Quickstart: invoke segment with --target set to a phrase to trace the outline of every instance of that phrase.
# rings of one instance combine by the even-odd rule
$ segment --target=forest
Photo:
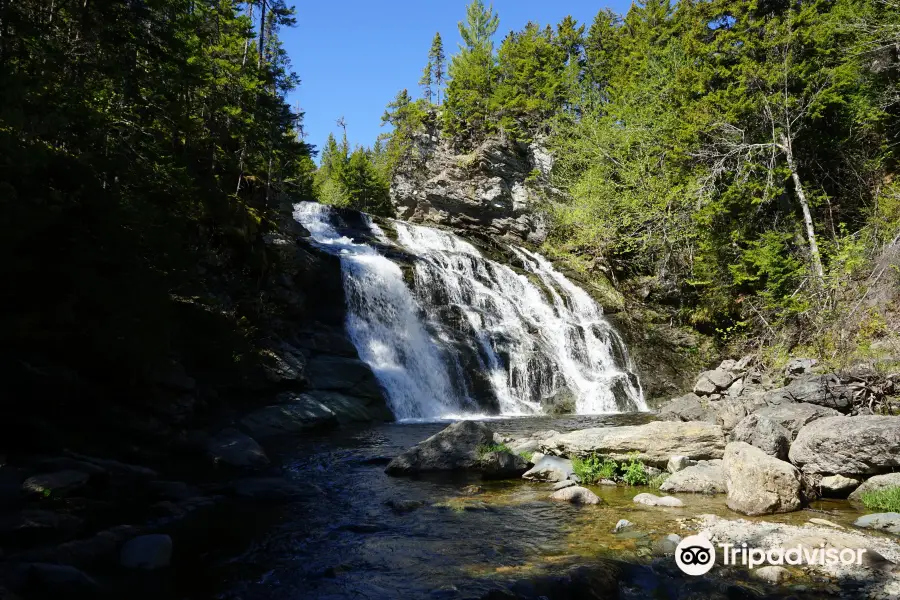
[[[555,158],[552,185],[563,192],[538,208],[551,216],[553,230],[543,250],[589,270],[602,263],[615,283],[654,278],[652,297],[677,307],[678,319],[724,341],[777,342],[776,346],[809,345],[817,354],[832,355],[861,336],[867,344],[886,330],[893,315],[862,302],[890,267],[883,259],[897,251],[900,216],[900,184],[895,180],[900,109],[900,4],[893,0],[839,0],[796,2],[650,0],[634,4],[625,16],[603,8],[589,25],[567,17],[554,26],[531,23],[493,43],[502,22],[492,6],[473,0],[458,28],[464,43],[446,60],[439,33],[429,51],[418,100],[405,89],[389,104],[383,120],[391,127],[369,154],[372,167],[386,180],[415,167],[413,142],[424,121],[436,122],[445,142],[464,152],[492,135],[549,147]]]

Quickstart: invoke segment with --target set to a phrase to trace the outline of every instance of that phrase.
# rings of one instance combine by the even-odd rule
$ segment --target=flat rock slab
[[[801,475],[798,469],[792,465],[767,454],[758,448],[744,442],[733,442],[727,446],[722,466],[727,493],[727,506],[732,510],[749,515],[758,515],[791,512],[799,509],[801,504]]]
[[[644,425],[587,429],[574,431],[547,439],[541,445],[541,451],[545,454],[570,457],[598,454],[620,461],[628,460],[636,453],[635,458],[648,465],[664,469],[672,455],[682,455],[694,460],[722,458],[725,446],[724,434],[721,427],[705,422],[656,421]]]
[[[688,493],[721,494],[726,492],[724,473],[720,465],[694,465],[678,471],[671,475],[660,487],[660,491],[668,493]]]
[[[808,424],[821,418],[842,416],[836,409],[808,403],[799,402],[795,403],[787,403],[759,408],[753,413],[775,421],[791,433],[791,439],[795,438],[801,429]]]
[[[801,467],[804,473],[841,474],[849,476],[884,473],[900,466],[900,416],[857,416],[853,417],[834,417],[819,419],[803,427],[792,444],[789,454],[790,461]]]
[[[650,506],[669,507],[683,507],[684,503],[679,499],[669,496],[660,497],[649,493],[640,493],[633,498],[634,503]]]
[[[581,504],[594,505],[602,503],[600,498],[588,489],[578,486],[570,486],[554,492],[550,497],[551,500],[569,502],[575,504]]]
[[[900,513],[893,512],[887,513],[878,513],[866,515],[858,519],[854,522],[854,526],[864,528],[886,531],[895,535],[900,535]]]

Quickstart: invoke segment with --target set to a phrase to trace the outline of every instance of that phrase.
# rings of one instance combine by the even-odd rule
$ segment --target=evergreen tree
[[[433,79],[436,86],[436,91],[437,103],[440,104],[441,100],[441,91],[445,81],[445,58],[442,39],[438,31],[434,36],[431,48],[429,52],[429,61],[432,67]]]
[[[429,60],[424,69],[418,84],[422,87],[423,92],[423,96],[427,102],[430,102],[432,97],[432,90],[433,80],[432,75],[434,66],[431,60]]]

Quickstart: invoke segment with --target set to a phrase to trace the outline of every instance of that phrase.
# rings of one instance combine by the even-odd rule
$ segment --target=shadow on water
[[[272,453],[279,456],[289,477],[309,487],[310,497],[279,507],[233,507],[210,518],[204,535],[216,536],[217,546],[200,564],[182,565],[177,571],[184,597],[259,600],[363,598],[382,600],[402,598],[695,598],[823,597],[797,589],[773,593],[740,573],[716,579],[686,577],[677,570],[673,559],[654,557],[652,542],[670,533],[683,533],[677,520],[706,512],[731,517],[721,497],[690,496],[690,510],[641,507],[630,502],[637,488],[592,488],[607,504],[582,507],[549,502],[550,484],[509,481],[482,481],[476,476],[464,473],[392,478],[383,473],[385,463],[404,449],[441,430],[446,423],[380,424],[284,443]],[[490,422],[497,432],[514,436],[545,429],[562,431],[599,425],[620,425],[646,422],[646,414],[501,419]],[[612,534],[612,528],[620,517],[638,523],[639,534]],[[804,522],[813,514],[782,515],[783,522]],[[828,517],[844,522],[856,517],[849,514]]]

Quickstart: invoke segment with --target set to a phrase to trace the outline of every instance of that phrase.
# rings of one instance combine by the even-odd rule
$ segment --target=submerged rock
[[[798,469],[792,465],[767,454],[761,450],[744,442],[732,442],[726,449],[723,464],[727,494],[727,504],[730,509],[749,515],[758,515],[789,512],[799,509],[801,504],[801,475]]]
[[[453,470],[472,468],[478,464],[480,447],[490,446],[493,442],[493,431],[483,423],[472,421],[459,421],[405,451],[390,462],[384,471],[391,475],[400,475],[428,471]]]
[[[644,425],[585,429],[555,436],[543,442],[541,448],[544,453],[562,456],[585,456],[596,453],[620,461],[628,460],[633,457],[650,466],[665,468],[671,456],[682,455],[694,459],[707,459],[722,458],[725,446],[724,435],[720,427],[706,422],[655,421]]]
[[[679,499],[669,496],[660,497],[649,493],[640,493],[633,498],[634,503],[650,506],[669,507],[683,507],[684,503]]]
[[[523,474],[523,478],[528,480],[556,482],[564,481],[574,476],[574,471],[570,460],[553,456],[544,456],[542,455],[538,458],[533,457],[534,462],[534,466],[529,470]]]
[[[854,417],[831,417],[817,420],[802,428],[790,449],[789,455],[791,462],[801,467],[805,473],[859,475],[883,473],[900,466],[900,416],[858,416]]]
[[[578,486],[570,486],[554,492],[550,497],[551,500],[568,502],[576,504],[583,504],[594,505],[602,502],[599,497],[588,489]]]

